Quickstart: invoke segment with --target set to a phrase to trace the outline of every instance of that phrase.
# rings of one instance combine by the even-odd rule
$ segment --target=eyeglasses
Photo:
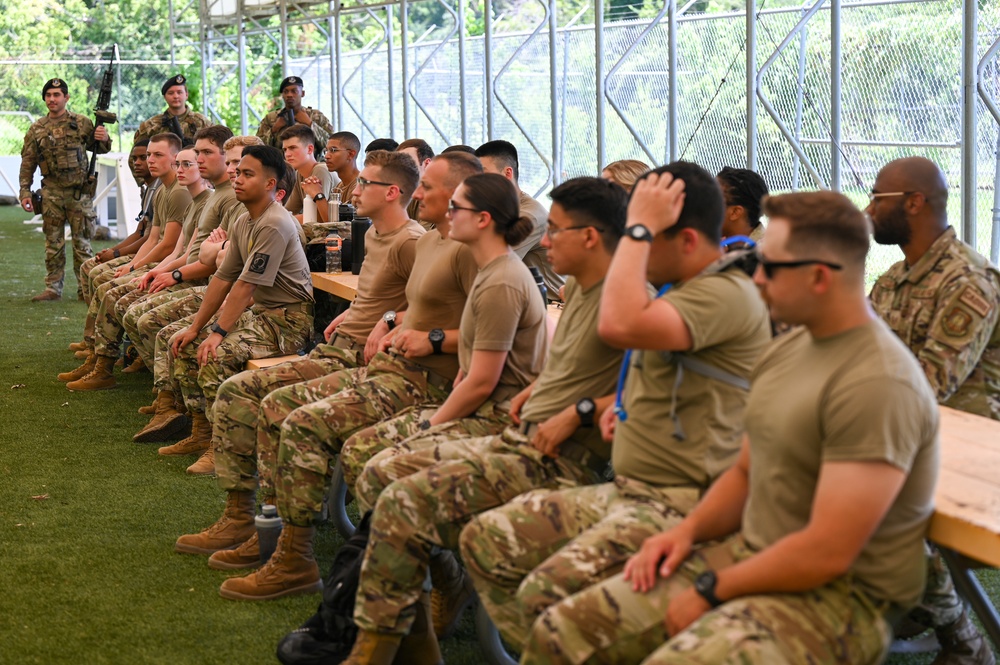
[[[180,168],[189,169],[197,166],[197,162],[187,161],[177,161],[176,166]]]
[[[464,210],[476,213],[482,212],[481,210],[469,207],[461,206],[456,204],[455,200],[450,200],[448,205],[447,212],[450,215],[454,215],[456,211],[460,210]]]
[[[808,259],[793,261],[769,261],[758,251],[757,256],[758,262],[768,280],[773,279],[776,270],[782,268],[793,268],[802,267],[810,265],[822,265],[837,271],[842,270],[843,266],[839,264],[817,259]]]
[[[362,191],[369,185],[377,185],[389,187],[396,186],[394,183],[375,181],[369,180],[362,177],[358,176],[357,181],[357,188]]]
[[[895,196],[908,196],[918,192],[912,191],[884,192],[879,192],[873,189],[869,194],[869,199],[871,203],[880,198]]]
[[[326,150],[327,153],[334,153],[334,154],[341,151],[349,151],[349,149],[346,149],[334,147],[327,147]]]
[[[595,229],[598,233],[603,233],[606,229],[592,225],[577,225],[561,228],[556,227],[548,223],[546,231],[550,238],[553,238],[565,231],[591,228]]]

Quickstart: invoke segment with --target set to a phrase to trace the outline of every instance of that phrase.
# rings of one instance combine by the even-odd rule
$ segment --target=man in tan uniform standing
[[[896,264],[879,278],[869,295],[874,309],[917,357],[941,404],[1000,421],[1000,273],[988,260],[958,238],[946,221],[947,183],[938,166],[926,158],[914,157],[892,161],[878,173],[867,210],[872,220],[874,239],[880,244],[899,245],[906,259]],[[942,649],[933,665],[992,665],[996,662],[989,645],[973,624],[955,590],[948,570],[937,549],[931,548],[928,560],[928,585],[920,605],[909,617],[919,628],[933,627]]]

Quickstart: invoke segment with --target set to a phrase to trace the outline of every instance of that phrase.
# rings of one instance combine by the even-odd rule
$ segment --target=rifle
[[[95,133],[97,127],[117,123],[117,114],[107,111],[110,105],[114,74],[114,62],[118,54],[118,46],[115,42],[110,56],[108,66],[103,76],[99,95],[95,111]],[[93,152],[90,162],[86,180],[78,192],[86,193],[92,197],[96,194],[97,181],[96,172],[97,146],[95,138]]]
[[[168,111],[163,114],[163,119],[164,128],[166,131],[174,134],[181,140],[182,144],[186,145],[185,140],[186,141],[182,128],[176,116],[175,116]]]

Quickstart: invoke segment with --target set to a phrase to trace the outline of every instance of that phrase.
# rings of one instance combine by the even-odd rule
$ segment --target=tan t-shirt
[[[188,206],[182,226],[182,247],[186,248],[193,235],[206,204],[213,192],[209,189],[205,189],[192,199],[192,203]]]
[[[228,232],[233,223],[242,216],[247,214],[246,208],[243,203],[238,201],[227,211],[223,215],[219,227],[224,231]]]
[[[539,244],[547,229],[548,217],[548,212],[542,204],[532,197],[522,191],[519,196],[520,212],[520,217],[530,219],[533,225],[533,232],[514,249],[528,267],[537,267],[542,275],[547,288],[547,299],[552,300],[558,300],[559,289],[564,283],[564,278],[556,273],[547,259],[547,250]]]
[[[531,273],[511,249],[505,254],[491,261],[479,271],[465,305],[460,324],[459,361],[463,374],[469,375],[473,351],[508,351],[499,380],[491,398],[498,402],[508,399],[535,380],[541,371],[548,348],[547,323],[547,311]]]
[[[406,286],[415,260],[417,240],[426,232],[416,221],[409,220],[406,224],[385,234],[377,233],[374,226],[370,226],[365,234],[365,259],[362,265],[358,281],[357,295],[337,329],[337,333],[348,337],[362,345],[386,311],[400,311],[406,308]]]
[[[181,224],[185,218],[185,214],[188,207],[192,203],[192,198],[186,187],[180,186],[176,178],[170,186],[160,186],[154,198],[154,207],[153,226],[161,229],[160,238],[165,237],[163,232],[166,223],[175,222]]]
[[[198,222],[198,231],[188,259],[188,263],[198,262],[201,247],[211,232],[221,225],[225,217],[236,207],[244,208],[236,199],[231,182],[227,179],[223,183],[216,185],[214,191],[208,200],[202,212],[201,217]],[[228,223],[223,228],[228,230]]]
[[[417,241],[416,256],[406,288],[408,306],[401,330],[429,331],[438,328],[443,330],[458,329],[467,297],[478,273],[478,268],[469,248],[465,245],[449,238],[444,238],[436,229],[426,233]],[[415,361],[421,365],[448,379],[454,379],[459,369],[458,356],[453,354],[427,355]]]
[[[291,214],[296,215],[303,213],[303,204],[305,196],[302,189],[302,183],[303,177],[298,171],[296,174],[295,183],[291,192],[288,192],[285,199],[285,207]],[[333,184],[333,179],[324,162],[318,162],[313,168],[310,175],[319,179],[321,184],[323,195],[328,196]]]
[[[300,224],[279,204],[273,201],[257,219],[251,219],[248,215],[237,220],[230,229],[226,257],[215,275],[221,279],[232,282],[238,280],[257,285],[253,297],[256,304],[265,308],[277,308],[301,302],[313,302],[311,277],[300,237]]]
[[[885,462],[909,473],[890,510],[850,569],[858,582],[875,598],[910,606],[918,601],[924,588],[925,564],[923,542],[931,513],[938,470],[938,410],[934,394],[917,360],[883,322],[875,321],[827,339],[815,340],[804,328],[793,331],[776,341],[755,370],[746,419],[751,454],[749,496],[743,519],[743,534],[749,546],[760,550],[807,525],[823,462]]]
[[[733,462],[738,451],[743,430],[743,413],[747,397],[746,390],[685,368],[680,384],[676,386],[679,368],[672,354],[655,351],[633,352],[623,398],[627,419],[617,423],[612,449],[612,462],[617,474],[660,486],[690,486],[704,488]],[[673,288],[662,297],[676,308],[689,330],[693,347],[685,355],[747,380],[760,354],[771,340],[769,317],[766,308],[750,278],[737,267],[721,272],[702,274]],[[678,440],[671,408],[676,389],[675,414],[684,438]]]
[[[521,419],[530,422],[543,422],[584,397],[594,399],[610,394],[614,391],[624,351],[609,346],[598,336],[597,327],[603,280],[586,290],[582,289],[572,276],[566,281],[565,296],[566,305],[561,315],[551,343],[545,366],[529,398],[522,409]],[[596,450],[611,450],[601,439],[597,426],[589,428],[580,428],[571,438]]]

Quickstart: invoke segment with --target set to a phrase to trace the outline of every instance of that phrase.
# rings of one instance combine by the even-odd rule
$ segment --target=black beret
[[[175,75],[167,79],[161,87],[161,94],[165,95],[171,87],[179,85],[186,86],[186,77],[183,75]]]
[[[54,78],[49,80],[44,84],[42,93],[43,97],[48,90],[55,88],[62,90],[63,94],[68,96],[68,88],[66,82],[63,80],[58,78]]]
[[[302,79],[296,76],[289,76],[282,80],[279,89],[279,93],[283,92],[286,87],[291,86],[298,86],[302,87],[303,83]]]

